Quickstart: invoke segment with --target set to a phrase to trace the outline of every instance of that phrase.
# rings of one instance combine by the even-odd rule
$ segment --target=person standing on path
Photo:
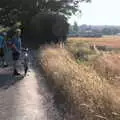
[[[5,50],[7,52],[6,38],[7,34],[5,32],[1,32],[0,35],[0,53],[1,63],[2,67],[7,67],[8,65],[5,60]]]
[[[16,76],[20,75],[19,71],[18,73],[18,68],[17,67],[18,61],[20,57],[21,51],[21,36],[20,38],[21,34],[21,29],[16,29],[15,34],[12,39],[11,44],[12,48],[12,52],[13,64],[13,75]]]

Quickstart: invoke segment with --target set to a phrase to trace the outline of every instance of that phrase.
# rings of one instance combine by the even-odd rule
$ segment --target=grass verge
[[[102,77],[98,77],[100,76],[95,72],[95,70],[83,64],[77,64],[75,59],[74,58],[66,49],[60,48],[50,47],[48,46],[41,49],[38,55],[38,59],[40,64],[44,70],[48,78],[48,80],[52,80],[52,84],[57,88],[59,88],[61,92],[66,98],[69,103],[71,103],[69,107],[72,111],[76,110],[77,118],[79,120],[120,120],[120,95],[118,91],[111,85],[107,82],[107,80]]]

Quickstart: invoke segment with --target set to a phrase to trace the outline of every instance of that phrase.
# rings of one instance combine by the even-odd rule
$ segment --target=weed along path
[[[44,77],[38,72],[37,74],[34,69],[34,68],[31,67],[30,71],[29,71],[27,76],[23,78],[22,77],[14,78],[11,76],[12,72],[12,68],[10,67],[6,68],[0,68],[0,120],[63,120],[64,118],[60,116],[60,114],[55,106],[52,93],[49,91],[47,86],[44,81]]]

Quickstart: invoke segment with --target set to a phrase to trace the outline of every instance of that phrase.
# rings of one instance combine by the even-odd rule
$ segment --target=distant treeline
[[[75,22],[73,26],[72,24],[69,28],[69,35],[67,36],[74,36],[72,37],[76,36],[89,37],[102,37],[104,35],[120,35],[120,26],[106,26],[102,25],[104,26],[99,26],[85,25],[78,26],[76,22]]]

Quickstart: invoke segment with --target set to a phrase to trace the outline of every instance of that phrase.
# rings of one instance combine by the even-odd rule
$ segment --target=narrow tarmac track
[[[11,75],[12,73],[12,68],[10,67],[6,68],[0,68],[0,120],[64,120],[64,118],[60,116],[60,114],[55,106],[54,102],[53,95],[49,90],[47,86],[44,81],[44,78],[39,71],[37,74],[34,69],[35,68],[31,68],[28,74],[25,78],[21,77],[16,78]]]

